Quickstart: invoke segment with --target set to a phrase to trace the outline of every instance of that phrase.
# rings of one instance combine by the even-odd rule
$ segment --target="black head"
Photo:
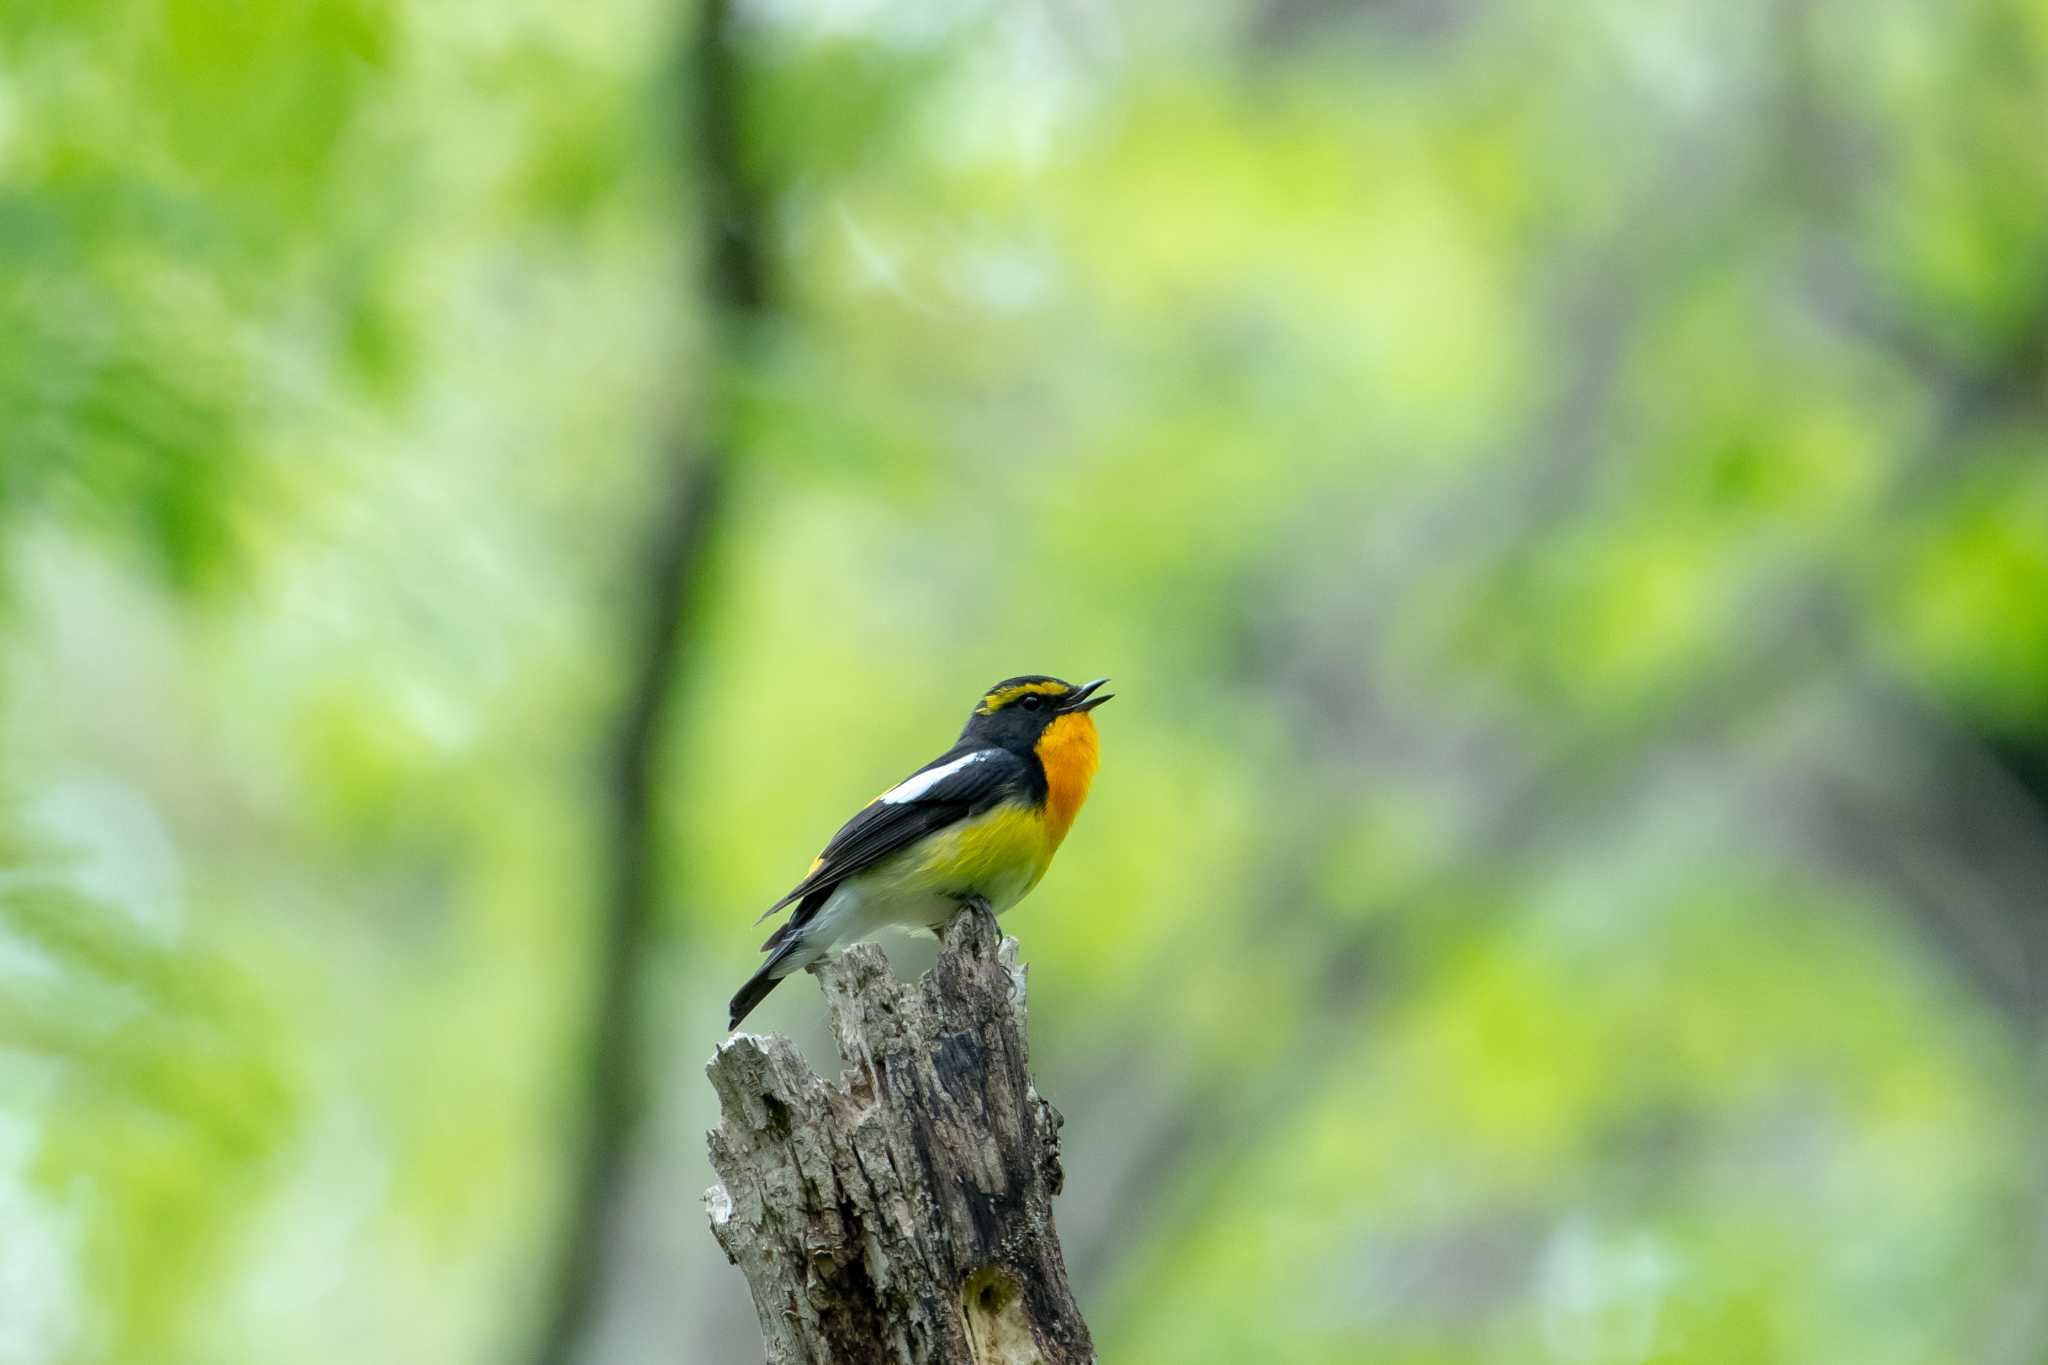
[[[1086,713],[1113,696],[1098,690],[1109,679],[1103,678],[1077,686],[1047,675],[1024,675],[1004,680],[991,687],[979,701],[962,732],[962,738],[972,738],[1024,753],[1030,752],[1047,726],[1060,716]]]

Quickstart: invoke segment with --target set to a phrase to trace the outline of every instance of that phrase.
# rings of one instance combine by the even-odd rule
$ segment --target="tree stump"
[[[704,1196],[715,1237],[749,1281],[770,1365],[1084,1365],[1096,1356],[1071,1292],[1050,1208],[1063,1180],[1058,1154],[1059,1113],[1035,1091],[1027,1066],[1024,969],[984,905],[965,908],[947,928],[938,963],[913,986],[896,982],[880,949],[864,943],[812,968],[827,998],[839,1050],[850,1068],[832,1083],[814,1074],[788,1038],[741,1033],[721,1045],[706,1069],[720,1097],[723,1121],[708,1137],[712,1163],[722,1181]]]

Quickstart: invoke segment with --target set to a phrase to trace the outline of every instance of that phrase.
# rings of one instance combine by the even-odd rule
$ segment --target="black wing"
[[[807,904],[821,903],[825,891],[927,835],[988,807],[1005,795],[1028,784],[1030,773],[1025,761],[1007,749],[966,744],[943,754],[874,800],[846,823],[832,838],[807,876],[763,915],[763,919],[795,901],[817,898]]]

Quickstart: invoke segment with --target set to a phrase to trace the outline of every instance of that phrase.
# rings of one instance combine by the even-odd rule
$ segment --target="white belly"
[[[791,955],[777,975],[788,975],[816,960],[837,944],[864,940],[889,927],[938,933],[958,911],[963,896],[980,895],[998,915],[1015,905],[1035,882],[1028,868],[1018,868],[971,886],[934,888],[926,868],[935,860],[951,860],[943,837],[916,850],[916,856],[898,855],[839,885],[800,932],[801,949]]]

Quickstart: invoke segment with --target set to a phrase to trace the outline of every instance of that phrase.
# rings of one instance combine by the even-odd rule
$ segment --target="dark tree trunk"
[[[1070,1289],[1050,1207],[1062,1184],[1057,1133],[1062,1119],[1031,1083],[1025,1037],[1025,971],[985,908],[973,907],[954,918],[936,966],[913,986],[895,982],[880,949],[864,944],[810,969],[821,981],[847,1071],[834,1083],[816,1076],[786,1037],[740,1034],[721,1046],[708,1067],[724,1116],[709,1138],[712,1163],[723,1181],[705,1195],[715,1236],[750,1282],[770,1365],[1085,1365],[1095,1354]]]

